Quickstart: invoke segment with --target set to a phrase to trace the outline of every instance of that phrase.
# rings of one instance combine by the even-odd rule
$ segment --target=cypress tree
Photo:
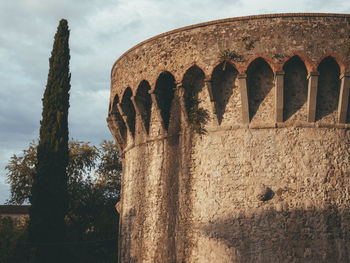
[[[37,154],[36,172],[34,176],[30,199],[31,204],[29,230],[29,241],[33,246],[34,262],[56,262],[60,261],[58,254],[59,243],[64,240],[65,230],[65,223],[64,218],[66,214],[68,201],[67,194],[67,175],[66,170],[68,162],[68,116],[70,81],[69,62],[70,58],[69,43],[69,35],[68,22],[62,18],[59,24],[57,31],[55,35],[53,47],[49,61],[50,68],[46,87],[42,101],[43,105],[42,117],[40,129],[40,136]]]

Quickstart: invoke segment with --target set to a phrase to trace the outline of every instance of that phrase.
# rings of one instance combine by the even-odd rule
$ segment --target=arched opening
[[[147,133],[149,132],[149,127],[151,111],[152,103],[151,97],[149,93],[150,87],[149,83],[145,80],[144,80],[139,84],[135,98],[135,101],[140,113],[141,117],[142,120],[146,129]]]
[[[256,119],[260,121],[267,122],[273,122],[274,120],[273,116],[274,106],[273,89],[274,83],[274,75],[272,70],[268,63],[262,58],[257,58],[250,64],[247,70],[248,101],[249,105],[249,112],[250,120]]]
[[[184,75],[182,83],[184,90],[184,98],[185,106],[188,118],[188,122],[191,129],[197,133],[202,134],[206,132],[204,126],[206,123],[209,116],[207,110],[199,106],[200,100],[198,97],[198,93],[202,91],[204,84],[204,80],[205,76],[203,71],[197,66],[193,66],[188,69]]]
[[[320,74],[318,80],[317,96],[316,109],[316,121],[319,120],[335,123],[337,118],[337,110],[339,97],[340,85],[339,74],[340,76],[340,69],[338,64],[333,57],[327,57],[322,60],[318,67],[318,70]]]
[[[110,109],[111,114],[112,113],[115,113],[117,111],[119,112],[117,108],[117,104],[119,103],[119,98],[118,94],[116,94],[113,100],[112,105]]]
[[[307,71],[306,67],[304,63],[299,56],[294,56],[286,62],[283,68],[285,72],[284,79],[284,120],[292,119],[297,120],[295,119],[306,121],[307,119],[307,110],[306,105],[308,89],[307,75]]]
[[[130,87],[128,87],[124,92],[123,99],[122,97],[121,107],[123,111],[127,118],[127,123],[131,132],[133,137],[135,136],[135,119],[136,113],[134,107],[134,106],[131,100],[132,95],[133,95]]]
[[[160,74],[157,80],[155,90],[156,98],[158,105],[160,109],[161,116],[166,130],[168,130],[169,123],[170,117],[170,112],[172,101],[174,97],[174,91],[176,87],[175,80],[175,79],[172,74],[166,71]]]
[[[117,125],[121,136],[124,141],[126,140],[126,127],[121,115],[120,114],[119,109],[118,111],[117,105],[119,102],[119,97],[117,93],[114,98],[112,107],[111,108],[111,116],[113,116],[115,118],[116,122]]]
[[[238,72],[232,64],[228,62],[223,62],[217,66],[213,71],[211,80],[212,82],[212,92],[215,105],[215,109],[219,124],[221,124],[226,108],[228,102],[233,93],[233,89],[235,88],[235,83],[238,73]]]

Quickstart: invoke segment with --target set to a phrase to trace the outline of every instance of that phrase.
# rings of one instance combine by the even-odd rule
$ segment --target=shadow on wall
[[[290,118],[300,110],[307,101],[308,86],[307,77],[307,70],[304,63],[297,55],[288,60],[283,68],[285,72],[284,79],[284,122]],[[306,111],[301,113],[304,116],[300,116],[299,119],[306,121],[306,115],[307,115]]]
[[[339,77],[340,73],[340,69],[336,61],[331,57],[326,57],[320,64],[318,68],[320,75],[318,81],[317,97],[316,120],[320,120],[333,113],[337,111],[338,103],[340,88],[340,81]]]
[[[221,124],[224,114],[226,110],[226,106],[230,98],[233,93],[233,89],[235,86],[235,82],[238,72],[231,63],[227,62],[222,62],[215,68],[212,74],[212,90],[213,96],[215,103],[215,109],[219,124]]]
[[[145,80],[144,80],[139,84],[135,98],[135,101],[140,113],[143,124],[146,130],[147,134],[149,133],[150,118],[152,103],[151,97],[149,93],[150,89],[150,87],[149,83]]]
[[[249,216],[241,215],[216,221],[203,226],[199,229],[207,236],[213,239],[224,243],[231,252],[233,262],[283,262],[350,262],[349,252],[350,250],[350,210],[340,211],[335,207],[330,206],[325,210],[312,210],[278,211],[272,210],[258,214],[253,214]]]
[[[274,82],[274,75],[272,70],[268,63],[262,58],[258,58],[252,62],[249,66],[247,70],[247,83],[248,89],[249,111],[250,119],[252,121],[258,110],[263,111],[262,107],[263,108],[267,108],[267,105],[263,105],[264,100],[270,92],[274,85],[273,80]]]
[[[135,136],[135,121],[136,113],[135,109],[131,100],[132,95],[133,97],[132,91],[130,87],[128,87],[124,92],[124,94],[122,98],[121,107],[123,111],[127,118],[126,120],[133,137]]]
[[[174,97],[174,91],[176,87],[175,80],[174,76],[169,72],[165,71],[159,75],[159,76],[157,80],[155,90],[156,98],[164,125],[165,129],[168,130],[169,123],[170,117],[170,113],[172,101]]]

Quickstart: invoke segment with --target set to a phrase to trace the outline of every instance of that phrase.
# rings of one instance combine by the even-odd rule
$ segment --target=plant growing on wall
[[[221,63],[223,63],[223,69],[224,71],[226,67],[226,63],[231,60],[236,61],[241,61],[243,57],[235,52],[236,51],[231,51],[228,49],[224,49],[226,50],[221,50],[218,57]]]
[[[208,121],[209,119],[209,114],[207,110],[199,106],[200,102],[200,100],[193,94],[189,94],[189,96],[185,96],[185,103],[186,109],[188,116],[188,123],[191,130],[196,133],[202,135],[206,133],[207,131],[204,127]]]
[[[254,48],[254,43],[257,41],[255,40],[250,39],[250,37],[246,36],[244,37],[242,37],[241,41],[244,43],[246,50],[250,50]]]
[[[283,61],[281,60],[284,59],[286,56],[287,55],[277,53],[273,55],[273,58],[279,61]]]

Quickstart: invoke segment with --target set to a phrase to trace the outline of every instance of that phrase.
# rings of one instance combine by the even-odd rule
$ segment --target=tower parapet
[[[142,42],[122,55],[113,65],[108,125],[123,156],[123,177],[122,181],[120,255],[121,262],[143,261],[150,262],[350,262],[350,214],[349,210],[350,148],[350,119],[349,100],[350,78],[350,15],[336,14],[276,14],[226,19],[204,23],[171,31]]]

